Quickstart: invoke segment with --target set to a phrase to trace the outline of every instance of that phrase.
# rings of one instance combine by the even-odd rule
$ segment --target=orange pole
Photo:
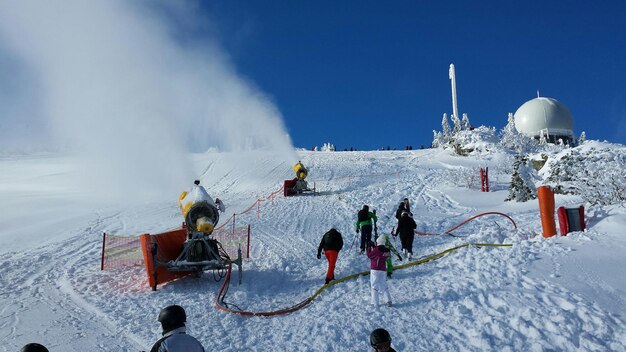
[[[539,205],[539,209],[541,218],[543,233],[543,237],[546,238],[554,236],[556,232],[555,215],[554,217],[555,209],[555,205],[554,194],[550,186],[542,186],[537,188],[538,197]]]

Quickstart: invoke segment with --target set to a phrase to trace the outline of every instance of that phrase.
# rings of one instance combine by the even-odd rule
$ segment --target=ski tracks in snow
[[[626,332],[623,321],[592,302],[552,282],[528,277],[529,266],[548,251],[561,251],[558,243],[518,237],[517,233],[478,221],[464,226],[465,239],[442,236],[416,236],[413,253],[421,258],[466,242],[514,243],[512,248],[463,248],[434,261],[395,272],[389,283],[395,307],[372,307],[369,301],[369,277],[363,276],[328,288],[307,308],[278,318],[242,317],[214,310],[213,303],[219,285],[208,272],[200,278],[188,277],[159,287],[157,293],[149,290],[143,268],[129,268],[108,272],[99,272],[100,232],[119,223],[130,232],[129,222],[152,224],[180,223],[174,198],[172,207],[156,205],[156,209],[99,217],[67,241],[23,252],[0,254],[0,285],[12,288],[0,294],[0,312],[4,343],[0,351],[15,351],[26,340],[48,341],[50,337],[66,350],[136,351],[158,337],[159,329],[156,319],[159,309],[168,304],[182,304],[188,312],[190,332],[206,346],[225,351],[252,350],[313,350],[366,349],[370,330],[383,326],[392,333],[396,350],[507,350],[625,350]],[[474,209],[451,197],[439,180],[450,173],[445,169],[425,167],[419,163],[433,164],[433,151],[352,153],[302,153],[301,157],[312,178],[333,180],[327,186],[334,191],[317,196],[281,197],[260,204],[259,220],[254,210],[237,220],[252,224],[252,258],[244,260],[243,285],[231,282],[227,301],[246,310],[267,311],[286,308],[311,295],[323,283],[327,260],[314,258],[321,236],[333,225],[338,226],[344,237],[344,250],[340,253],[335,275],[339,278],[369,269],[369,259],[348,250],[355,235],[356,213],[364,203],[378,209],[380,233],[395,225],[394,211],[403,197],[410,197],[419,231],[442,232],[473,214]],[[225,166],[220,158],[233,157],[215,154],[198,157],[210,174],[215,190],[228,205],[228,198],[243,199],[260,192],[262,197],[277,189],[291,171],[280,169],[281,161],[260,155],[244,163],[230,162]],[[523,221],[539,227],[532,214],[524,214]],[[344,178],[350,175],[374,175],[377,171],[388,176]]]
[[[138,345],[129,342],[134,340],[132,335],[120,330],[101,312],[93,305],[86,302],[75,289],[71,281],[77,264],[87,258],[91,258],[90,265],[95,265],[94,258],[98,257],[100,243],[93,238],[93,230],[99,227],[100,219],[98,219],[84,231],[70,239],[47,247],[34,249],[23,253],[7,253],[2,256],[2,270],[4,274],[0,277],[1,287],[12,287],[8,292],[0,296],[1,305],[5,307],[2,311],[2,329],[7,325],[11,326],[10,333],[2,338],[6,342],[0,347],[1,351],[13,351],[26,342],[39,341],[49,341],[52,335],[63,350],[72,351],[98,350],[105,351],[127,351],[136,350]],[[55,351],[55,344],[46,343],[48,348]],[[92,346],[93,341],[98,341],[98,346]]]

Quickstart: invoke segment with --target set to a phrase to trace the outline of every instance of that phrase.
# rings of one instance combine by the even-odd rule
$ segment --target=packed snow
[[[78,159],[58,154],[0,156],[0,337],[0,351],[15,351],[28,342],[40,342],[53,351],[148,351],[162,332],[156,318],[160,309],[170,304],[181,304],[188,313],[187,328],[208,350],[228,351],[370,351],[368,339],[370,331],[382,326],[392,334],[392,346],[399,351],[465,350],[536,351],[553,350],[626,351],[626,280],[623,274],[626,261],[626,209],[623,204],[589,206],[579,195],[556,195],[556,206],[586,206],[587,230],[543,239],[537,201],[507,202],[512,156],[500,151],[461,157],[441,148],[409,151],[329,152],[297,152],[319,194],[285,198],[281,196],[260,204],[259,208],[240,216],[238,221],[252,225],[251,258],[243,260],[243,285],[231,282],[227,301],[246,311],[272,311],[289,307],[312,295],[324,283],[327,261],[315,256],[323,232],[336,225],[346,243],[339,255],[335,277],[339,278],[369,270],[369,259],[358,253],[355,226],[357,212],[365,203],[378,211],[378,232],[388,234],[395,225],[394,213],[401,199],[409,197],[418,231],[440,234],[433,236],[415,236],[414,261],[465,243],[513,244],[509,247],[465,247],[427,263],[396,271],[389,284],[394,306],[371,306],[369,277],[363,276],[330,286],[306,307],[290,314],[271,317],[246,317],[217,310],[213,304],[221,284],[208,272],[199,277],[187,277],[158,287],[155,293],[148,286],[145,268],[131,267],[100,271],[102,232],[126,236],[160,232],[179,227],[183,219],[177,206],[178,194],[164,194],[160,200],[147,202],[131,197],[115,202],[81,186]],[[221,198],[228,208],[223,218],[242,211],[281,187],[283,180],[292,178],[292,162],[268,151],[230,152],[211,151],[188,156],[196,174],[212,196]],[[486,212],[502,212],[514,218],[517,229],[503,216],[482,216],[446,235],[447,230],[473,216]],[[491,192],[480,192],[479,170],[489,166]]]

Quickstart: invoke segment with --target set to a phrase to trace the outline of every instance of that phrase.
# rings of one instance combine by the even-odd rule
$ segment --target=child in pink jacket
[[[389,250],[385,245],[385,236],[380,236],[377,240],[377,246],[368,246],[366,252],[369,259],[370,257],[370,270],[371,298],[373,306],[379,306],[379,294],[382,294],[386,302],[387,306],[391,307],[392,303],[387,283],[386,266],[387,258],[389,255]]]

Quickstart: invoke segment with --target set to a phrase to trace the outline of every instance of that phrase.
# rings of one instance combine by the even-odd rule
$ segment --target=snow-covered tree
[[[532,138],[522,133],[518,132],[515,126],[515,120],[513,114],[509,112],[508,117],[508,123],[504,128],[501,133],[501,138],[500,142],[503,147],[510,149],[514,151],[519,154],[523,154],[532,152],[536,151],[538,146],[538,142]]]
[[[578,145],[582,145],[586,140],[586,135],[585,131],[582,131],[578,140]]]
[[[451,130],[446,113],[443,114],[442,123],[442,131],[443,143],[448,143],[450,140],[452,135]]]
[[[602,146],[598,148],[587,148],[587,144],[574,148],[565,149],[555,156],[549,159],[542,171],[547,182],[552,186],[556,193],[580,195],[586,202],[595,205],[626,204],[626,151],[622,148],[615,148],[608,146]]]
[[[462,116],[462,120],[461,122],[462,126],[462,130],[470,130],[471,128],[472,127],[468,117],[467,113],[463,113]]]
[[[442,132],[440,132],[433,130],[433,135],[432,147],[434,148],[438,148],[443,146],[444,145],[443,136]]]
[[[324,143],[321,149],[321,151],[327,152],[330,151],[335,151],[336,149],[334,145],[330,143]]]
[[[519,154],[515,156],[515,160],[513,166],[513,171],[509,188],[509,194],[505,201],[525,202],[536,198],[536,190],[531,172],[535,170],[528,165],[528,159]]]
[[[509,112],[508,117],[508,121],[501,134],[501,144],[506,147],[514,149],[519,133],[515,127],[515,123],[513,114]]]
[[[461,121],[457,115],[456,117],[453,113],[451,116],[451,119],[453,124],[453,128],[452,135],[456,134],[457,133],[462,130],[462,125]]]

